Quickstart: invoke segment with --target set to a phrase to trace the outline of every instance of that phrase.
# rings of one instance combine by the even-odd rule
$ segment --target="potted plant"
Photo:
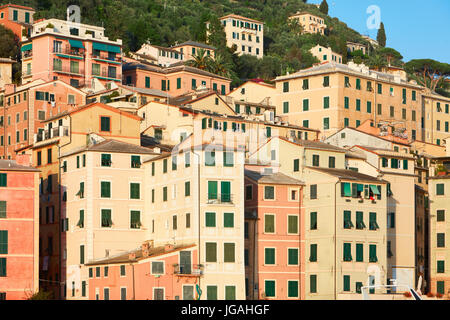
[[[432,292],[428,292],[427,295],[427,297],[432,298],[435,296]]]
[[[443,296],[443,294],[439,293],[437,293],[436,296],[438,298],[442,298]]]
[[[439,176],[443,176],[447,174],[447,168],[442,165],[438,165],[435,170],[435,175]]]
[[[410,292],[408,291],[407,291],[403,293],[404,296],[408,298],[410,298],[412,296]]]

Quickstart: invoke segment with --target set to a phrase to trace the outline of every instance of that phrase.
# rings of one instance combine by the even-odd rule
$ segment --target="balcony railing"
[[[58,54],[63,54],[75,56],[79,57],[83,57],[84,55],[84,50],[80,50],[68,47],[69,48],[54,48],[53,53]]]
[[[70,136],[69,135],[69,130],[67,126],[60,126],[58,127],[52,128],[49,130],[39,131],[35,136],[35,142],[39,142],[50,139],[56,137]]]
[[[92,58],[95,59],[105,60],[109,61],[118,62],[122,62],[122,57],[119,56],[111,57],[107,55],[98,55],[92,54]]]
[[[233,204],[233,195],[226,193],[208,193],[208,202],[206,203],[211,204],[213,203],[218,204]]]
[[[181,276],[194,276],[199,277],[204,274],[203,273],[203,265],[199,264],[174,264],[174,274]]]
[[[31,58],[33,55],[32,51],[26,51],[22,53],[22,59],[24,59]]]
[[[75,75],[82,75],[84,74],[84,70],[79,68],[74,68],[63,66],[54,65],[53,67],[53,71],[63,73]]]

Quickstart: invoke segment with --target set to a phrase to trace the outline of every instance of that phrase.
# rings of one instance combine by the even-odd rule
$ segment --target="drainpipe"
[[[135,274],[134,265],[133,263],[129,264],[132,266],[132,275],[133,291],[132,300],[135,300]]]
[[[252,300],[255,300],[255,289],[254,291],[255,285],[255,276],[256,272],[255,270],[257,266],[256,254],[257,246],[257,240],[256,242],[257,234],[257,225],[258,219],[257,217],[254,221],[254,230],[253,235],[254,233],[253,242],[253,265],[252,272],[253,276],[252,291]],[[259,289],[259,281],[258,283],[258,291]]]
[[[201,238],[200,233],[201,223],[200,214],[201,216],[200,205],[201,194],[200,179],[200,168],[201,160],[200,155],[195,152],[195,145],[194,148],[193,154],[198,157],[198,170],[197,174],[198,174],[197,178],[198,190],[198,218],[198,245],[197,250],[198,262],[198,266],[200,269],[201,255],[201,242],[200,244]],[[201,276],[199,276],[198,281],[198,285],[200,289],[201,280]]]

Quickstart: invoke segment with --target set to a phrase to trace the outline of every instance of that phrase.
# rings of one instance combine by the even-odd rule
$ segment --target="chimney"
[[[32,165],[31,160],[31,155],[29,154],[20,154],[16,155],[16,163],[19,165],[26,166],[30,166]]]
[[[164,248],[164,251],[167,252],[172,251],[174,249],[174,245],[170,244],[166,244]]]
[[[130,253],[129,254],[129,260],[133,261],[136,260],[136,253],[134,252]]]

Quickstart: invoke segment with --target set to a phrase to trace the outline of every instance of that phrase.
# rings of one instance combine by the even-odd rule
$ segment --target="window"
[[[442,294],[446,293],[445,292],[445,281],[437,281],[436,283],[437,293]]]
[[[110,198],[111,196],[111,182],[103,181],[101,181],[101,197],[104,198]]]
[[[437,222],[441,222],[445,221],[445,210],[437,210]],[[1,206],[0,207],[0,218],[1,216]],[[5,205],[6,207],[6,203],[5,201]],[[5,208],[5,212],[6,214],[6,210]],[[0,203],[1,204],[1,201]]]
[[[335,157],[331,156],[329,158],[329,168],[335,168]]]
[[[208,227],[216,227],[216,213],[214,212],[205,212],[205,226]]]
[[[120,276],[125,276],[126,274],[126,269],[125,265],[120,265]]]
[[[158,275],[164,274],[164,262],[162,261],[152,261],[151,266],[151,273],[154,274],[160,274]]]
[[[264,233],[275,233],[275,216],[270,214],[265,214],[264,217]]]
[[[289,280],[288,283],[288,298],[297,298],[298,296],[298,281],[293,280]]]
[[[252,185],[248,185],[244,188],[246,188],[245,195],[246,193],[246,200],[252,200],[253,198],[253,187]]]
[[[79,220],[77,224],[77,225],[79,228],[83,228],[84,226],[84,210],[80,210],[79,213]]]
[[[274,190],[274,186],[265,186],[264,189],[264,199],[267,200],[274,200],[275,198]]]
[[[5,201],[0,201],[0,218],[6,218],[7,216],[7,202]]]
[[[317,262],[317,244],[310,244],[310,259],[309,257],[310,262]]]
[[[224,243],[224,262],[227,263],[234,263],[235,261],[235,244],[233,243]]]
[[[289,113],[289,102],[285,101],[287,102],[283,102],[283,113]]]
[[[367,101],[367,113],[371,113],[371,102],[369,101]]]
[[[296,248],[288,248],[288,265],[298,265],[298,249]]]
[[[101,227],[108,228],[110,228],[112,225],[111,214],[111,210],[109,209],[102,209],[101,212]]]
[[[0,277],[6,277],[7,275],[7,259],[5,258],[0,258]]]
[[[437,246],[438,248],[442,248],[445,247],[445,233],[437,233]]]
[[[350,290],[350,276],[348,275],[344,275],[343,278],[343,291],[345,292],[349,292]]]
[[[317,199],[317,185],[310,185],[310,199]]]
[[[265,248],[264,251],[264,264],[267,265],[275,265],[275,248]]]
[[[140,168],[141,165],[140,156],[138,156],[132,155],[131,158],[131,168]]]
[[[369,247],[369,262],[377,262],[376,246],[375,244],[370,244]]]
[[[351,248],[351,243],[344,243],[343,246],[343,261],[352,261]]]
[[[317,212],[311,212],[310,215],[310,230],[317,230]]]
[[[140,184],[138,183],[130,183],[130,199],[140,199]]]
[[[343,228],[346,229],[350,229],[354,227],[352,222],[351,219],[351,211],[344,211],[343,216]]]
[[[8,254],[8,230],[0,230],[0,254]]]
[[[309,99],[304,99],[303,102],[303,111],[308,111],[309,109]]]
[[[324,130],[328,130],[329,128],[329,118],[327,117],[328,118],[324,118],[323,121],[323,128]]]
[[[0,173],[0,187],[7,187],[7,174],[5,173]]]
[[[112,163],[111,160],[111,154],[101,154],[101,166],[104,167],[110,167]]]
[[[308,79],[304,79],[303,82],[303,87],[302,85],[303,90],[308,90],[309,88],[309,81]]]
[[[357,243],[356,246],[356,262],[363,262],[363,254],[364,256],[363,244],[359,243]]]
[[[317,293],[317,275],[310,275],[310,293]]]
[[[224,213],[224,227],[227,228],[233,228],[234,226],[234,213]]]
[[[140,229],[141,224],[140,217],[140,211],[131,211],[130,214],[130,228],[133,229]]]
[[[215,151],[209,151],[205,152],[205,165],[208,166],[215,166]]]
[[[325,87],[329,87],[329,76],[324,76],[323,82],[323,86]]]
[[[444,195],[445,193],[445,191],[444,184],[436,184],[436,195]]]
[[[289,217],[288,215],[288,234],[297,234],[298,232],[298,216],[294,216],[290,215]]]
[[[236,298],[236,287],[234,286],[225,286],[225,300],[235,300]]]
[[[101,126],[100,130],[104,132],[109,132],[111,131],[110,124],[110,117],[102,117],[104,116],[100,117]]]
[[[224,150],[223,155],[223,163],[225,167],[233,167],[234,163],[233,158],[234,155],[233,152],[225,152]]]
[[[369,217],[370,218],[369,223],[369,229],[371,230],[375,230],[379,229],[379,227],[376,220],[377,215],[376,212],[370,212]]]
[[[217,262],[217,243],[214,243],[208,242],[205,244],[206,250],[206,262]]]
[[[84,245],[80,245],[80,264],[84,264],[85,259],[85,255],[84,250],[85,249]]]
[[[289,92],[289,82],[284,82],[283,85],[283,92]]]
[[[363,220],[363,212],[360,211],[356,211],[356,229],[361,230],[365,228],[366,228],[366,226]]]
[[[328,109],[330,105],[330,98],[328,97],[324,97],[323,100],[323,107],[324,109]]]

